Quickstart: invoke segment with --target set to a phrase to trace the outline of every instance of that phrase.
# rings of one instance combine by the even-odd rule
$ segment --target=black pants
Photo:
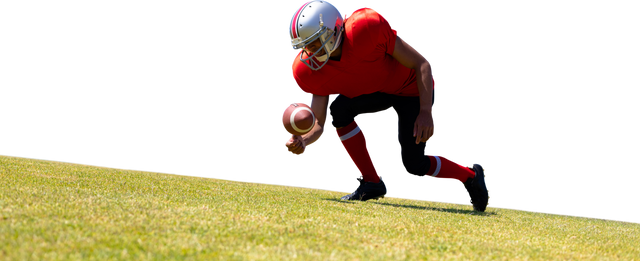
[[[429,171],[430,161],[424,154],[426,143],[415,144],[415,138],[413,135],[414,123],[419,113],[420,107],[419,97],[407,97],[381,93],[373,93],[351,98],[340,95],[332,102],[330,109],[333,120],[332,125],[337,128],[345,127],[353,121],[357,115],[364,113],[371,113],[385,110],[391,107],[397,112],[398,118],[398,137],[401,148],[401,154],[403,163],[407,171],[412,174],[420,176],[424,175]]]

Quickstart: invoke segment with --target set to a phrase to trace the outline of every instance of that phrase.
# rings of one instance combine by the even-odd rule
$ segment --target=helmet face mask
[[[303,48],[302,52],[300,54],[300,60],[312,69],[317,70],[321,68],[326,63],[328,58],[333,51],[330,47],[330,40],[325,38],[331,38],[329,37],[323,37],[321,35],[315,39],[309,41],[309,43],[316,41],[316,39],[320,41],[320,46],[315,52],[311,52],[307,48]],[[320,55],[319,54],[324,50],[324,54]],[[324,64],[318,64],[322,62]]]
[[[325,1],[313,1],[305,4],[295,13],[292,19],[290,28],[291,44],[294,49],[303,49],[299,56],[300,61],[313,70],[318,70],[326,64],[332,52],[336,50],[340,45],[343,28],[343,20],[338,10],[332,5]],[[319,39],[321,46],[311,54],[305,47],[318,39]],[[323,49],[325,54],[317,56]]]

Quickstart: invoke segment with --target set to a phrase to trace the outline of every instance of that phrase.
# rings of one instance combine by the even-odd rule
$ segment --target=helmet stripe
[[[291,23],[291,32],[293,35],[293,39],[298,38],[298,27],[297,25],[298,21],[298,17],[306,5],[312,1],[307,0],[303,2],[302,6],[298,10],[293,18],[293,20]]]
[[[301,7],[293,18],[293,20],[291,23],[291,31],[293,38],[293,39],[298,38],[298,28],[296,25],[297,22],[298,24],[298,15],[300,15],[300,11],[302,11],[302,9]]]

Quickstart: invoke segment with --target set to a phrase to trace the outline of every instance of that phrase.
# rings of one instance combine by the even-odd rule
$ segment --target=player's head
[[[306,3],[295,12],[289,28],[290,29],[291,43],[294,49],[303,49],[300,55],[300,60],[313,70],[318,70],[324,66],[328,61],[330,54],[339,47],[343,29],[343,18],[337,9],[332,5],[325,1],[312,1]]]

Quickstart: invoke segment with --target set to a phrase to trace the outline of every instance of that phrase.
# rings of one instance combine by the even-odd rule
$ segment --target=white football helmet
[[[322,46],[314,53],[308,53],[304,48],[299,57],[301,61],[313,70],[318,70],[326,64],[331,53],[339,47],[343,30],[343,18],[337,9],[332,5],[325,1],[312,1],[303,5],[294,15],[291,21],[290,28],[291,43],[294,49],[300,49],[319,38]],[[324,49],[326,54],[320,56],[315,55]],[[306,59],[302,56],[306,54]]]

